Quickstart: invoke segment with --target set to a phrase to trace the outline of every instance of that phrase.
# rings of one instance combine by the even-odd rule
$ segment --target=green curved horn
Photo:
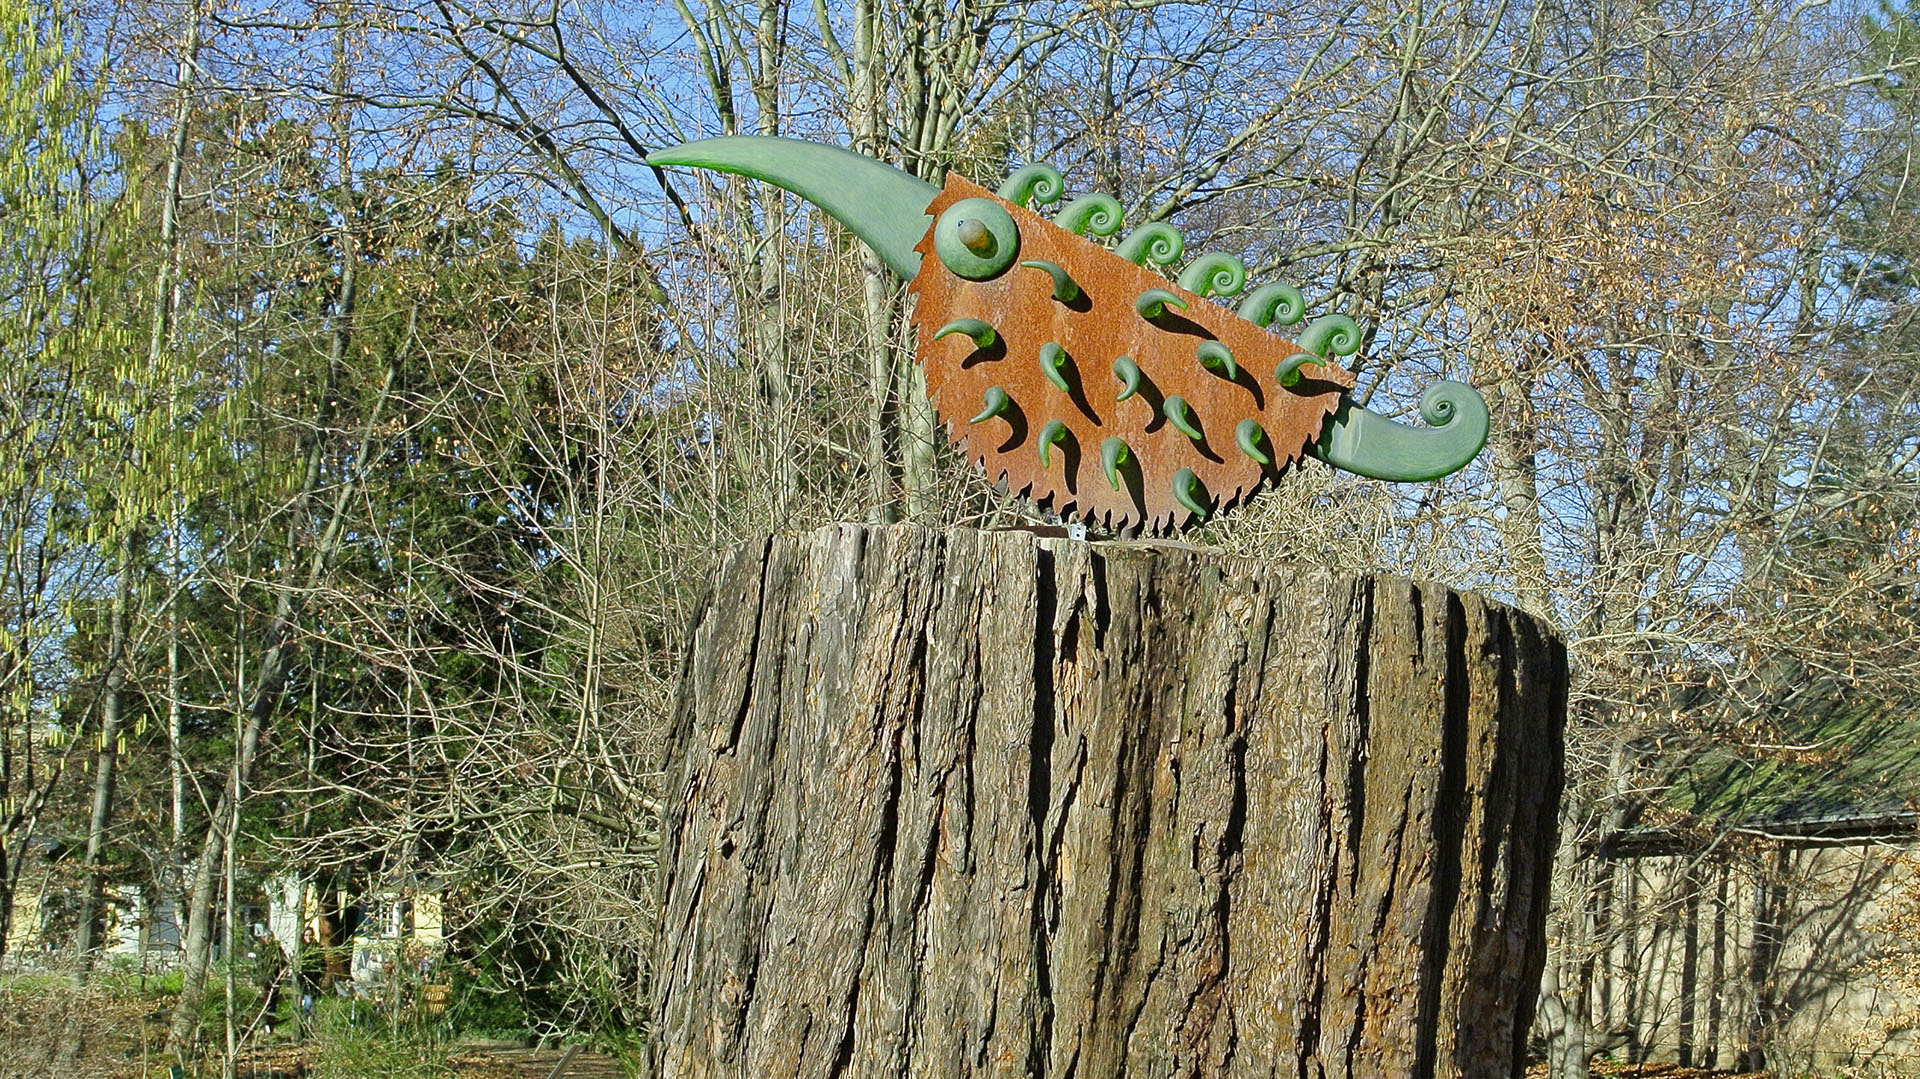
[[[1204,519],[1209,516],[1210,510],[1206,503],[1206,493],[1193,470],[1184,467],[1176,471],[1172,481],[1173,494],[1177,501],[1199,519]]]
[[[1237,379],[1239,371],[1236,361],[1230,349],[1222,343],[1216,340],[1201,341],[1197,348],[1197,355],[1201,364],[1208,369],[1224,375],[1228,379]]]
[[[1063,303],[1070,303],[1080,296],[1081,291],[1078,285],[1064,268],[1053,262],[1046,260],[1027,260],[1020,263],[1022,267],[1039,269],[1045,271],[1052,277],[1054,285],[1054,298]]]
[[[1134,304],[1137,313],[1149,320],[1161,317],[1168,306],[1184,310],[1188,308],[1188,304],[1174,293],[1162,288],[1150,288],[1139,295]]]
[[[1442,380],[1427,389],[1420,402],[1420,412],[1431,428],[1408,427],[1355,405],[1345,398],[1327,423],[1321,437],[1306,448],[1309,453],[1334,466],[1375,479],[1416,483],[1436,479],[1460,470],[1481,451],[1489,434],[1489,409],[1477,391],[1463,383]]]
[[[970,338],[979,349],[991,348],[997,338],[996,332],[992,326],[981,320],[972,318],[959,318],[944,324],[933,334],[933,340],[938,341],[955,334],[962,334]]]
[[[983,392],[983,407],[980,412],[968,420],[968,424],[978,424],[1001,414],[1011,406],[1011,399],[1006,390],[995,384]]]
[[[801,140],[758,136],[730,136],[689,142],[658,151],[647,157],[648,165],[705,168],[760,179],[798,195],[820,207],[864,240],[899,276],[910,279],[917,275],[921,256],[914,250],[932,222],[926,210],[939,191],[928,183],[874,159],[840,148]]]
[[[1143,373],[1134,360],[1127,356],[1121,356],[1113,362],[1112,369],[1115,377],[1121,381],[1123,389],[1115,398],[1116,402],[1124,401],[1139,393],[1144,377]]]
[[[1061,420],[1055,419],[1050,421],[1043,427],[1037,442],[1039,463],[1043,469],[1050,468],[1050,451],[1052,446],[1068,437],[1069,431]]]
[[[1123,439],[1116,436],[1106,438],[1102,444],[1101,456],[1103,469],[1112,489],[1116,491],[1120,490],[1122,481],[1120,470],[1128,460],[1130,449]]]
[[[1174,428],[1194,441],[1203,441],[1203,434],[1194,422],[1189,404],[1182,396],[1174,395],[1166,398],[1163,404],[1163,413]]]
[[[1260,447],[1260,443],[1267,440],[1265,431],[1254,418],[1249,417],[1240,421],[1236,428],[1235,437],[1237,447],[1248,457],[1263,466],[1270,466],[1272,462],[1271,455]]]
[[[1071,358],[1058,343],[1049,341],[1041,346],[1039,354],[1040,365],[1043,375],[1059,389],[1064,392],[1071,393],[1072,387],[1067,378],[1065,372]]]

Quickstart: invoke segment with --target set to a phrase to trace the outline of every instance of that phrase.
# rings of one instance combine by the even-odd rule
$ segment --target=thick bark
[[[727,555],[698,614],[671,738],[675,803],[666,814],[650,1063],[654,1075],[1499,1076],[1518,1074],[1544,955],[1543,919],[1561,773],[1566,653],[1532,618],[1476,597],[1403,580],[1261,564],[1171,545],[1108,544],[905,526],[834,528],[739,548]]]

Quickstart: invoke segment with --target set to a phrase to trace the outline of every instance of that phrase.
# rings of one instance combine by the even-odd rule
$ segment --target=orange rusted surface
[[[963,197],[990,198],[1004,207],[1018,226],[1021,248],[1013,266],[991,280],[969,281],[949,272],[934,252],[931,229],[918,246],[922,267],[909,287],[917,296],[918,353],[935,406],[953,441],[1012,492],[1115,531],[1171,532],[1187,525],[1194,515],[1173,496],[1173,476],[1183,466],[1198,476],[1213,514],[1228,509],[1278,477],[1320,433],[1355,376],[1334,364],[1309,363],[1294,387],[1280,388],[1273,373],[1280,361],[1302,352],[1294,343],[959,177],[951,176],[929,210],[935,218]],[[1110,485],[1101,462],[1101,444],[1110,436],[1123,437],[1138,463],[1116,492]],[[984,350],[959,333],[935,342],[934,335],[947,322],[967,316],[992,324],[1000,339]],[[1266,430],[1272,464],[1263,466],[1236,447],[1235,427],[1251,416]],[[1150,288],[1166,289],[1189,304],[1150,322],[1135,311],[1135,299]],[[1055,300],[1050,274],[1018,263],[1038,258],[1066,268],[1083,294],[1071,304]],[[1231,380],[1199,363],[1198,346],[1213,339],[1229,347],[1240,370]],[[1203,438],[1197,442],[1174,427],[1161,412],[1165,398],[1178,395],[1188,401]],[[1114,400],[1122,385],[1111,370],[1115,358],[1130,355],[1146,377],[1142,392],[1125,401]],[[1069,357],[1066,393],[1043,375],[1039,350],[1050,341],[1062,345]],[[1052,419],[1064,423],[1071,437],[1052,448],[1051,467],[1042,468],[1035,441]],[[973,424],[987,389],[1003,387],[1014,404],[997,417]]]

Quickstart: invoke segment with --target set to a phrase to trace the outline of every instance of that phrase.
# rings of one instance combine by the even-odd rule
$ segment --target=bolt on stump
[[[1095,544],[1010,532],[843,526],[741,546],[725,557],[698,612],[672,729],[648,1061],[655,1077],[1258,1076],[1517,1076],[1544,956],[1543,922],[1558,800],[1567,672],[1564,646],[1529,615],[1433,584],[1263,563],[1169,545]]]

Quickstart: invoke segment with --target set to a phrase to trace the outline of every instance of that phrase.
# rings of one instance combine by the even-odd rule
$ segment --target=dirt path
[[[459,1049],[450,1055],[448,1062],[456,1079],[625,1079],[627,1073],[617,1058],[584,1050],[576,1051],[569,1059],[564,1049],[533,1050],[517,1049]]]
[[[1685,1067],[1668,1063],[1650,1063],[1638,1065],[1615,1064],[1607,1061],[1595,1061],[1591,1070],[1592,1079],[1767,1079],[1766,1073],[1736,1073]],[[1527,1079],[1546,1079],[1548,1072],[1545,1064],[1537,1064],[1527,1069]]]
[[[450,1079],[626,1079],[627,1073],[617,1058],[581,1049],[549,1049],[456,1047],[446,1050],[445,1061]],[[248,1053],[237,1066],[240,1079],[305,1079],[314,1072],[311,1047],[288,1046]]]

